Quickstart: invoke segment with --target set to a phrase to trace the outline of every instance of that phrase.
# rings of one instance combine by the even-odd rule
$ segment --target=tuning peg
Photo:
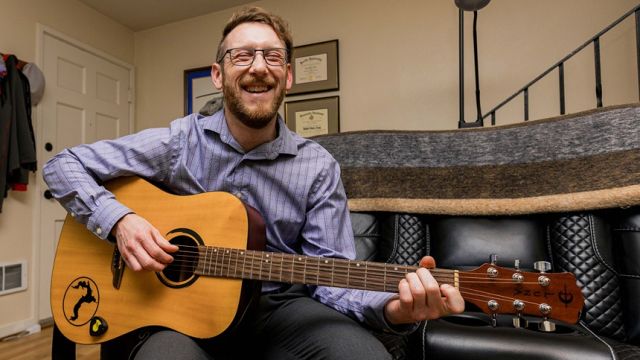
[[[534,265],[534,269],[540,272],[540,273],[544,273],[550,270],[551,270],[551,266],[550,262],[546,261],[538,261],[533,264]]]
[[[542,332],[555,332],[556,328],[555,323],[554,323],[550,321],[545,317],[538,325],[538,330]]]
[[[513,324],[514,328],[527,327],[527,320],[521,317],[521,311],[524,309],[525,305],[523,301],[517,299],[513,301],[513,305],[517,315],[513,318]]]
[[[496,266],[497,262],[497,255],[495,254],[491,254],[489,259],[490,263],[490,265],[493,265],[487,268],[487,273],[489,277],[494,278],[498,276],[498,270],[493,266]]]
[[[512,321],[514,328],[519,328],[524,327],[524,328],[528,327],[528,321],[520,316],[520,313],[518,313],[518,315],[514,317],[513,317]]]
[[[491,326],[495,328],[496,326],[497,328],[497,315],[498,314],[495,313],[491,314]]]
[[[520,269],[520,261],[519,259],[515,259],[514,262],[514,269],[517,271],[521,270]]]
[[[543,332],[554,332],[555,330],[555,324],[550,321],[549,321],[547,316],[552,310],[551,306],[545,303],[543,303],[539,305],[540,312],[544,315],[543,319],[538,325],[538,329]]]
[[[494,301],[493,299],[488,301],[487,305],[490,311],[492,312],[490,316],[491,318],[491,326],[493,327],[497,327],[497,313],[496,313],[499,308],[499,304],[495,299]]]

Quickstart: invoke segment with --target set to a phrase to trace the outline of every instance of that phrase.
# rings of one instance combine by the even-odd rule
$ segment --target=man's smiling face
[[[232,64],[228,53],[219,63],[213,65],[212,76],[214,85],[223,90],[226,109],[246,126],[257,129],[265,128],[276,116],[277,111],[283,100],[286,91],[291,87],[292,79],[290,64],[278,66],[268,65],[265,60],[263,51],[255,53],[255,58],[252,64],[248,66],[240,66]],[[254,22],[239,24],[230,32],[224,41],[224,49],[242,48],[249,49],[263,49],[284,48],[285,46],[271,27],[265,24]]]

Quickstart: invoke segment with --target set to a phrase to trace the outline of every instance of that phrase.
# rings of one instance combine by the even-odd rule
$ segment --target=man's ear
[[[211,73],[211,77],[213,84],[217,90],[221,90],[223,86],[223,78],[222,80],[223,75],[222,73],[223,71],[221,65],[218,63],[214,63],[212,64]]]
[[[286,88],[284,89],[288,90],[292,87],[293,81],[292,71],[291,64],[289,63],[285,66],[287,66],[287,73],[286,84]]]

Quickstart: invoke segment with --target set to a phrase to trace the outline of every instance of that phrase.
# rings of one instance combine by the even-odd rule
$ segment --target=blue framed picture
[[[222,92],[216,89],[213,85],[211,78],[211,66],[189,69],[184,71],[184,112],[185,116],[195,112],[199,112],[208,104],[214,102],[222,97]]]

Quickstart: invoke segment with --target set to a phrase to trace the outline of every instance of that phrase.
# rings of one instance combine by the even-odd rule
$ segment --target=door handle
[[[49,200],[53,198],[53,196],[50,190],[48,189],[46,190],[45,190],[43,195],[44,197],[45,198]]]

